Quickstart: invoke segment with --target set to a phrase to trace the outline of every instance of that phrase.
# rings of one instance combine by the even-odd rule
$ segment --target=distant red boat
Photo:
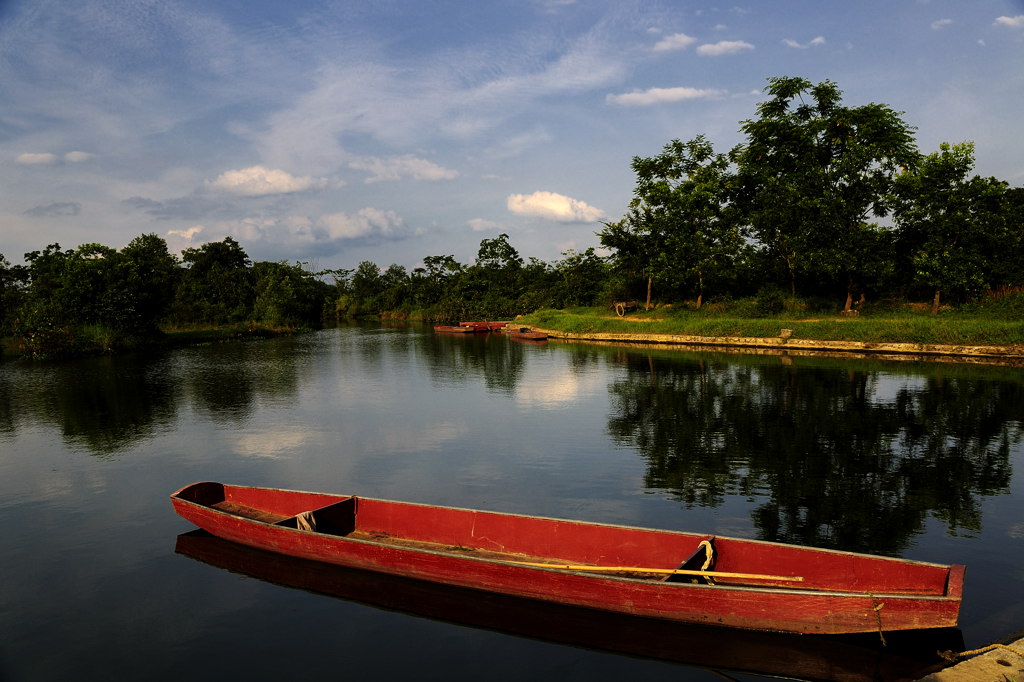
[[[198,482],[170,495],[176,512],[190,522],[223,539],[295,557],[526,598],[640,616],[759,630],[829,634],[955,627],[958,618],[965,568],[741,539],[398,502],[368,498]]]
[[[474,333],[478,330],[470,327],[445,325],[434,325],[434,331],[438,333],[452,333],[461,334]]]
[[[513,338],[525,340],[547,340],[549,335],[546,333],[532,330],[526,327],[523,327],[515,329],[506,329],[504,332]]]
[[[480,332],[496,331],[505,327],[509,323],[505,322],[494,322],[479,321],[475,322],[461,322],[460,327],[468,327]]]

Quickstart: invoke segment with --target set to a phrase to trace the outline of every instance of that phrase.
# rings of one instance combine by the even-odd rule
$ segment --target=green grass
[[[781,329],[791,329],[793,338],[834,341],[909,343],[955,345],[1024,345],[1024,319],[986,318],[983,311],[946,312],[936,315],[914,312],[879,313],[855,317],[835,315],[809,314],[805,311],[785,312],[768,317],[739,316],[727,308],[707,311],[682,308],[660,307],[646,312],[641,309],[620,318],[612,311],[601,308],[579,308],[567,310],[541,310],[520,319],[522,323],[550,330],[579,334],[598,333],[634,333],[715,337],[778,337]]]

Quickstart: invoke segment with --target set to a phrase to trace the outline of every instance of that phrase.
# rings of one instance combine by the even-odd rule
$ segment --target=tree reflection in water
[[[646,486],[666,490],[687,506],[721,506],[729,495],[764,501],[752,512],[761,539],[884,554],[899,554],[931,516],[944,522],[951,533],[975,533],[981,530],[980,498],[1007,492],[1011,476],[1010,451],[1021,442],[1024,387],[1016,381],[957,376],[957,367],[901,366],[895,374],[890,364],[861,369],[839,362],[727,356],[704,355],[664,356],[622,353],[618,358],[630,368],[609,387],[613,398],[608,432],[618,443],[637,448],[647,463]]]

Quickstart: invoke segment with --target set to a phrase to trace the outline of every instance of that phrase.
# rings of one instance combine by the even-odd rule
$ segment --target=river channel
[[[327,492],[762,539],[969,566],[958,633],[941,633],[972,649],[1024,629],[1024,369],[964,364],[769,356],[516,340],[498,334],[440,335],[423,326],[348,326],[268,341],[221,344],[134,356],[37,364],[12,359],[0,363],[0,682],[79,679],[204,680],[370,679],[375,680],[715,680],[801,673],[800,661],[837,671],[859,657],[855,650],[807,638],[777,638],[626,622],[587,612],[553,609],[368,575],[273,559],[203,536],[174,514],[167,495],[190,482],[205,480]]]

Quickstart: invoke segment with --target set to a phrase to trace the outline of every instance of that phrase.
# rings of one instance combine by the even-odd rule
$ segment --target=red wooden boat
[[[526,327],[520,327],[522,328],[510,329],[505,330],[508,335],[513,338],[523,340],[545,340],[549,338],[547,333],[532,330]]]
[[[503,328],[509,323],[503,322],[470,321],[472,322],[461,322],[459,326],[472,328],[476,331],[481,332],[495,331]]]
[[[445,325],[434,325],[434,331],[438,333],[459,333],[463,334],[476,332],[476,330],[470,327]]]
[[[907,631],[886,634],[884,643],[876,633],[828,636],[814,636],[745,630],[644,618],[503,595],[295,558],[229,542],[198,529],[177,536],[175,552],[209,565],[285,587],[304,590],[416,616],[594,650],[734,672],[793,679],[838,682],[895,682],[917,680],[948,665],[938,651],[964,651],[963,634],[956,628]]]
[[[958,618],[965,568],[922,562],[732,538],[407,503],[369,498],[199,482],[181,489],[170,496],[177,514],[222,539],[292,556],[514,596],[647,617],[760,630],[828,634],[954,627]]]

